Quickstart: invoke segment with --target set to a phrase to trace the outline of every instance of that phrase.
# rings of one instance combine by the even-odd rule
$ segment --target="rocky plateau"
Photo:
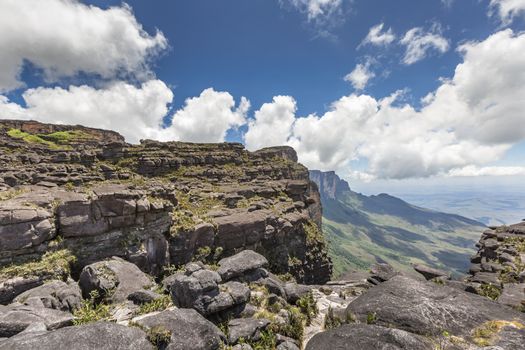
[[[414,266],[419,278],[395,270],[388,264],[374,264],[369,271],[344,274],[344,280],[331,281],[332,265],[321,228],[322,210],[318,188],[309,178],[308,170],[297,162],[296,152],[288,147],[273,147],[249,153],[240,143],[198,144],[144,140],[138,145],[126,143],[122,136],[114,132],[76,126],[44,124],[32,121],[0,120],[0,349],[95,349],[296,350],[353,349],[512,350],[525,348],[524,277],[525,223],[490,229],[483,233],[468,278],[452,281],[448,272],[423,265]]]

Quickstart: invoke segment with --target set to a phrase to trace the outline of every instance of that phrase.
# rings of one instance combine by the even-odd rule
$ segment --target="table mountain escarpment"
[[[475,251],[474,245],[485,226],[477,221],[458,215],[444,213],[430,210],[412,205],[398,198],[385,194],[368,196],[352,191],[347,182],[341,179],[333,172],[324,172],[312,170],[310,174],[311,179],[318,184],[323,208],[323,231],[330,243],[329,250],[334,263],[334,274],[339,276],[352,269],[366,269],[375,262],[386,262],[398,269],[410,272],[413,264],[424,264],[446,269],[456,275],[466,274],[468,267],[468,259]]]
[[[0,262],[4,281],[0,289],[0,302],[8,302],[19,292],[42,283],[49,278],[61,277],[72,261],[73,274],[78,274],[84,266],[116,255],[132,262],[148,273],[158,276],[167,266],[180,266],[196,258],[212,262],[245,249],[252,249],[264,254],[275,273],[290,273],[303,283],[322,283],[329,279],[331,268],[320,229],[321,209],[317,187],[309,181],[307,169],[298,163],[294,150],[287,147],[276,147],[248,153],[240,143],[196,144],[145,140],[138,145],[127,144],[118,133],[78,126],[53,125],[30,121],[0,121]],[[11,281],[7,278],[31,263],[40,267],[28,269],[24,281]],[[55,259],[66,251],[71,257]]]
[[[253,350],[345,349],[520,350],[525,342],[522,277],[523,227],[519,225],[485,230],[478,245],[479,253],[472,257],[471,277],[453,281],[451,271],[419,263],[413,267],[421,276],[408,275],[383,261],[364,270],[347,274],[344,280],[329,281],[332,267],[320,226],[322,218],[321,198],[334,200],[351,192],[347,184],[326,177],[319,182],[321,193],[290,147],[273,147],[250,153],[239,144],[197,144],[144,140],[138,145],[127,144],[118,133],[76,126],[64,126],[18,121],[0,121],[0,349],[90,349]],[[359,197],[370,212],[386,211],[390,215],[406,209],[406,203],[396,200],[381,203]],[[411,215],[411,220],[429,220],[441,215],[411,208],[424,216]]]

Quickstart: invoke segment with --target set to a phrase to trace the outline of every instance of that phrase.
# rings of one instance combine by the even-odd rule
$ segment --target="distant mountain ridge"
[[[444,213],[414,206],[396,197],[383,193],[378,195],[366,196],[351,190],[349,184],[343,180],[334,172],[324,172],[312,170],[309,177],[318,185],[323,207],[323,228],[330,242],[330,253],[334,262],[334,271],[337,276],[351,269],[367,269],[369,265],[375,262],[387,262],[402,270],[411,271],[411,263],[423,263],[447,269],[459,274],[467,273],[468,267],[468,259],[475,251],[475,245],[484,226],[482,223],[459,215]]]

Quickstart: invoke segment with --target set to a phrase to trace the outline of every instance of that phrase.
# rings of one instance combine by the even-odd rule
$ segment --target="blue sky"
[[[140,138],[208,142],[232,141],[245,142],[249,149],[288,143],[297,150],[301,161],[311,168],[332,169],[371,192],[374,183],[423,183],[438,178],[452,184],[470,177],[484,177],[483,183],[520,182],[525,175],[525,134],[515,130],[525,127],[524,107],[518,100],[524,88],[525,43],[525,2],[502,0],[411,1],[407,0],[210,0],[116,1],[30,0],[26,2],[6,1],[0,15],[0,29],[9,34],[1,40],[0,69],[0,118],[38,119],[51,122],[76,123],[115,129],[135,143]],[[363,42],[374,26],[381,25],[382,43]],[[412,62],[406,57],[411,47],[417,51]],[[518,87],[510,93],[502,91],[514,83]],[[42,18],[39,25],[30,12]]]

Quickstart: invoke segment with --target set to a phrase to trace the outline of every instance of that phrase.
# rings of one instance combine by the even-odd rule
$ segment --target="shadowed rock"
[[[427,266],[425,265],[419,264],[414,266],[414,270],[424,276],[426,280],[431,280],[435,278],[445,277],[448,278],[448,273],[444,271]]]
[[[434,348],[433,344],[423,337],[402,330],[364,324],[354,324],[350,325],[344,325],[338,328],[317,334],[307,343],[306,350],[325,350],[329,349],[362,350],[374,350],[378,349],[399,350],[428,350]]]
[[[121,302],[126,300],[131,293],[148,288],[152,285],[152,280],[135,265],[122,259],[114,256],[111,260],[98,262],[85,267],[80,275],[79,284],[83,294],[84,298],[88,298],[91,291],[97,290],[101,296],[106,295],[111,292],[110,299],[114,302]]]
[[[20,305],[10,305],[8,306],[0,306],[0,337],[10,337],[25,330],[29,326],[36,323],[44,323],[48,330],[52,330],[72,325],[74,316],[69,313],[42,307],[36,307]]]
[[[373,288],[349,304],[347,311],[360,321],[365,322],[371,320],[379,325],[398,328],[418,334],[427,335],[439,335],[444,329],[455,336],[470,336],[472,330],[489,320],[514,320],[525,321],[525,315],[480,296],[430,282],[424,282],[402,276],[397,276]]]
[[[81,304],[82,299],[81,292],[78,286],[75,282],[67,283],[60,281],[52,281],[46,283],[43,285],[20,294],[14,301],[25,304],[35,306],[40,305],[43,307],[65,311],[72,311],[78,308]]]
[[[244,274],[248,272],[267,265],[268,261],[265,257],[253,251],[249,250],[245,250],[235,255],[221,260],[218,262],[219,268],[217,271],[223,280],[226,281],[236,277],[240,277]]]
[[[98,322],[79,326],[67,327],[54,331],[42,333],[29,333],[21,337],[14,337],[0,343],[0,350],[9,350],[13,349],[22,350],[69,350],[73,349],[78,350],[91,350],[95,349],[114,350],[127,350],[131,349],[150,350],[154,349],[151,343],[147,340],[145,332],[136,327],[129,327],[107,322]]]
[[[173,309],[157,313],[150,314],[135,318],[133,321],[143,327],[150,329],[156,328],[167,331],[171,334],[169,343],[166,350],[185,350],[189,349],[200,350],[214,350],[219,349],[222,340],[226,340],[224,334],[212,323],[206,319],[193,309]]]

